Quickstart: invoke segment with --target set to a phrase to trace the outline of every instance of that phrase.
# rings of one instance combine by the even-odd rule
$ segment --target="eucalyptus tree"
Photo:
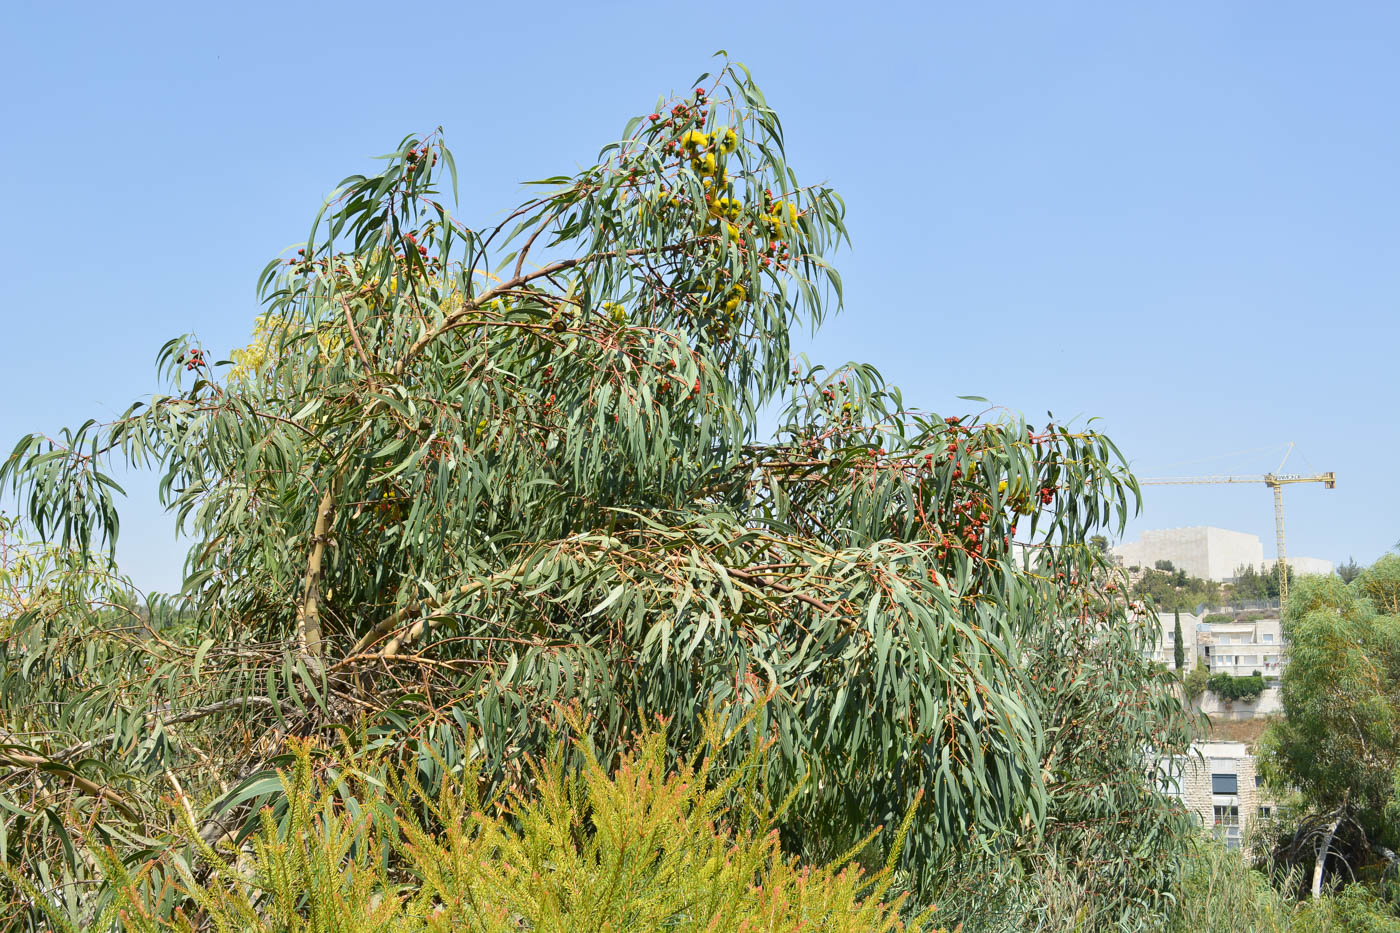
[[[110,609],[78,595],[54,610],[21,614],[5,646],[4,702],[24,757],[10,756],[7,859],[39,853],[80,874],[54,834],[73,818],[134,853],[161,835],[140,795],[157,782],[200,819],[206,840],[236,840],[256,822],[245,817],[280,786],[270,772],[290,734],[333,736],[399,750],[428,780],[472,756],[496,785],[520,784],[520,755],[550,746],[570,709],[587,718],[599,760],[616,761],[636,728],[661,716],[684,749],[706,709],[734,715],[761,704],[746,741],[769,744],[768,792],[789,802],[785,840],[798,851],[842,846],[919,803],[904,856],[911,886],[931,892],[938,864],[1054,850],[1106,906],[1101,917],[1137,924],[1165,907],[1182,825],[1144,758],[1182,752],[1191,728],[1165,674],[1142,658],[1159,634],[1154,615],[1126,602],[1121,575],[1088,537],[1120,530],[1139,493],[1115,446],[1097,431],[1000,413],[941,416],[912,407],[867,364],[816,365],[793,353],[793,336],[839,308],[843,287],[829,259],[846,236],[843,201],[830,187],[802,184],[786,160],[781,123],[744,67],[726,62],[716,74],[632,120],[592,167],[530,183],[535,193],[497,225],[470,226],[449,209],[458,171],[440,132],[404,139],[375,174],[347,177],[315,218],[305,246],[265,267],[254,344],[217,363],[190,337],[169,341],[158,354],[164,390],[113,421],[22,439],[0,471],[38,533],[85,558],[110,560],[119,525],[112,461],[158,470],[165,503],[193,540],[178,603]],[[76,810],[43,817],[41,804],[65,787]],[[777,434],[761,436],[759,411],[776,412]],[[73,782],[122,797],[127,812]]]
[[[1288,663],[1281,676],[1281,698],[1285,716],[1270,725],[1260,744],[1266,775],[1274,786],[1295,789],[1300,803],[1287,836],[1279,840],[1275,854],[1283,863],[1301,863],[1310,869],[1312,896],[1320,896],[1325,869],[1344,863],[1355,877],[1368,862],[1396,860],[1389,848],[1400,842],[1395,821],[1395,778],[1400,772],[1400,615],[1391,614],[1384,599],[1386,571],[1396,569],[1400,561],[1383,558],[1348,585],[1337,575],[1303,577],[1284,612],[1283,632],[1288,644]]]

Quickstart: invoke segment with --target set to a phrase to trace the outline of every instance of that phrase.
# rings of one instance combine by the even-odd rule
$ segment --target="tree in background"
[[[1192,669],[1183,679],[1184,693],[1188,699],[1194,700],[1202,695],[1207,688],[1210,676],[1209,670],[1203,661],[1198,659]]]
[[[1345,583],[1352,583],[1361,572],[1362,568],[1357,563],[1353,557],[1349,557],[1348,561],[1344,563],[1339,563],[1336,568],[1336,573]]]
[[[593,166],[534,183],[539,191],[496,226],[467,226],[444,203],[457,168],[439,133],[405,139],[376,175],[348,177],[315,220],[305,247],[265,268],[256,340],[223,371],[192,338],[171,340],[158,356],[166,390],[112,422],[22,440],[0,470],[38,532],[108,575],[118,527],[111,461],[159,470],[163,500],[193,538],[179,601],[145,604],[82,595],[20,613],[3,648],[3,702],[17,780],[4,785],[4,859],[62,883],[77,911],[102,906],[89,859],[69,843],[83,833],[134,864],[178,838],[154,796],[172,792],[206,841],[233,846],[283,809],[275,770],[292,735],[327,746],[340,734],[410,765],[429,789],[471,759],[488,789],[529,792],[528,759],[556,746],[567,714],[584,717],[589,751],[608,768],[623,760],[631,735],[662,716],[678,749],[692,747],[706,709],[747,730],[726,755],[766,748],[762,793],[787,805],[779,828],[790,853],[826,858],[884,825],[878,849],[914,807],[902,868],[917,896],[986,907],[991,876],[1002,872],[1005,912],[1034,918],[1046,897],[1024,874],[1073,879],[1094,916],[1135,929],[1160,920],[1181,867],[1189,821],[1158,784],[1146,748],[1175,768],[1195,731],[1168,674],[1143,659],[1161,636],[1155,615],[1129,605],[1117,567],[1086,539],[1121,530],[1139,495],[1117,449],[1100,433],[988,411],[947,417],[914,409],[869,366],[793,363],[792,329],[818,326],[841,302],[841,279],[826,260],[845,236],[843,201],[829,188],[800,186],[784,155],[781,124],[744,68],[727,64],[702,86],[633,119]],[[776,411],[777,436],[759,436],[759,411]],[[148,865],[157,891],[165,862]]]
[[[1252,601],[1265,599],[1267,595],[1267,586],[1262,576],[1253,565],[1243,565],[1236,568],[1234,578],[1230,585],[1230,598],[1235,601]]]
[[[1375,858],[1375,845],[1394,847],[1398,842],[1395,826],[1385,818],[1385,807],[1392,797],[1394,776],[1400,763],[1400,616],[1378,614],[1358,583],[1348,587],[1338,576],[1304,576],[1292,592],[1282,622],[1290,659],[1281,676],[1281,697],[1286,717],[1271,724],[1261,743],[1263,766],[1271,784],[1298,788],[1307,810],[1277,852],[1284,862],[1310,862],[1313,894],[1319,893],[1327,858],[1340,832],[1347,839],[1347,860],[1352,871],[1359,871],[1364,861]]]
[[[1363,598],[1367,599],[1376,610],[1387,615],[1400,615],[1400,554],[1386,554],[1355,576],[1353,587]]]
[[[1176,572],[1172,561],[1165,559],[1161,559],[1154,562],[1154,569],[1170,573]]]
[[[1202,604],[1211,604],[1218,600],[1221,586],[1216,582],[1189,577],[1182,571],[1173,570],[1169,572],[1153,569],[1143,571],[1133,584],[1132,595],[1135,599],[1150,600],[1158,611],[1172,611],[1179,610],[1192,611]]]
[[[1261,575],[1265,599],[1279,599],[1281,590],[1279,580],[1281,574],[1286,572],[1290,593],[1295,581],[1295,574],[1291,565],[1285,564],[1281,565],[1276,561],[1272,567],[1265,573]]]
[[[1183,669],[1185,662],[1185,649],[1179,609],[1174,611],[1174,630],[1173,634],[1174,656],[1174,668],[1178,673]]]

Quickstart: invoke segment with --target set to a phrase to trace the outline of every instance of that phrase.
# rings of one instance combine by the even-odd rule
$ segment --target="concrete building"
[[[1217,622],[1204,625],[1198,635],[1202,656],[1213,673],[1226,673],[1236,676],[1248,676],[1257,670],[1268,680],[1277,681],[1284,661],[1281,623],[1277,618],[1254,621]]]
[[[1253,820],[1273,815],[1275,802],[1262,790],[1255,759],[1243,742],[1208,742],[1192,745],[1193,753],[1182,762],[1183,771],[1176,785],[1168,788],[1203,825],[1214,832],[1228,848],[1241,849]]]
[[[1317,558],[1288,556],[1287,561],[1295,576],[1310,575],[1331,575],[1335,569],[1333,561]],[[1260,569],[1265,572],[1271,572],[1277,560],[1266,560]]]
[[[1138,541],[1122,543],[1111,550],[1127,566],[1154,567],[1158,561],[1167,560],[1178,570],[1183,570],[1190,576],[1223,582],[1234,579],[1237,568],[1248,565],[1258,567],[1263,563],[1262,544],[1257,536],[1213,527],[1199,526],[1195,527],[1144,531]]]
[[[1121,543],[1110,550],[1124,566],[1153,568],[1158,561],[1170,561],[1176,570],[1184,570],[1189,576],[1220,582],[1231,582],[1245,565],[1264,573],[1273,567],[1274,560],[1264,560],[1262,541],[1255,535],[1207,526],[1143,531],[1138,541]],[[1335,568],[1332,561],[1318,558],[1290,556],[1288,562],[1296,575],[1331,574]]]
[[[1175,618],[1172,612],[1157,612],[1161,631],[1161,635],[1155,652],[1149,653],[1148,658],[1159,662],[1171,669],[1175,669],[1175,657],[1174,638]],[[1200,618],[1193,614],[1182,611],[1180,615],[1183,640],[1184,654],[1183,671],[1189,671],[1194,667],[1199,656],[1197,634]]]

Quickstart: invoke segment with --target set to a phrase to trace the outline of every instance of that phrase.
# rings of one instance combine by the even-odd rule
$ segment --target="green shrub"
[[[1224,700],[1250,702],[1259,698],[1266,686],[1261,673],[1255,670],[1250,676],[1239,677],[1223,673],[1211,674],[1205,687]]]
[[[653,731],[621,759],[611,777],[583,742],[576,743],[586,763],[580,772],[569,769],[561,752],[529,765],[531,791],[490,802],[479,797],[480,774],[464,770],[429,796],[415,772],[379,758],[319,758],[304,744],[280,775],[285,790],[285,821],[265,807],[260,827],[235,853],[206,846],[186,819],[187,841],[198,858],[188,860],[173,848],[132,870],[90,839],[117,896],[91,929],[120,929],[137,933],[207,930],[368,933],[372,931],[611,931],[806,930],[839,931],[932,930],[922,915],[899,926],[905,895],[891,893],[892,869],[867,873],[852,862],[858,849],[825,866],[804,866],[782,853],[773,821],[779,809],[760,803],[763,745],[756,745],[740,769],[721,779],[710,770],[722,740],[711,724],[703,753],[670,769],[664,735]],[[76,931],[81,926],[57,904],[45,904],[53,928]],[[32,899],[43,900],[35,885],[9,872]]]
[[[1362,885],[1354,884],[1314,901],[1306,901],[1298,906],[1290,932],[1295,933],[1400,933],[1400,922],[1388,908],[1384,901]]]
[[[1203,662],[1198,660],[1196,665],[1183,679],[1183,686],[1186,697],[1194,700],[1206,691],[1210,675],[1208,669]]]
[[[1270,883],[1266,875],[1249,867],[1238,852],[1229,850],[1213,839],[1203,837],[1198,843],[1178,892],[1178,903],[1168,929],[1171,933],[1271,933],[1290,930],[1292,906]]]
[[[1226,623],[1234,621],[1234,617],[1227,613],[1209,613],[1203,617],[1202,621],[1209,624],[1222,623]]]
[[[1168,927],[1168,933],[1400,933],[1400,922],[1389,911],[1385,902],[1362,884],[1353,884],[1317,899],[1295,903],[1279,891],[1298,889],[1297,873],[1286,873],[1272,886],[1264,873],[1249,866],[1238,852],[1229,850],[1213,839],[1202,838],[1179,889],[1177,908]]]

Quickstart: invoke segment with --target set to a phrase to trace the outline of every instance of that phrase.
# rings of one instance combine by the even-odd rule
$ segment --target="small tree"
[[[1185,695],[1188,699],[1194,700],[1202,695],[1206,689],[1210,677],[1209,670],[1203,662],[1199,660],[1183,680],[1183,687]]]
[[[1232,600],[1241,601],[1261,600],[1267,597],[1265,580],[1253,565],[1243,565],[1236,568],[1234,580],[1231,585],[1230,593]]]
[[[1172,560],[1162,559],[1154,562],[1155,569],[1170,573],[1175,573],[1175,568]]]
[[[1175,670],[1180,672],[1185,665],[1185,649],[1180,614],[1180,610],[1174,610],[1174,631],[1173,635],[1174,649],[1174,662]]]
[[[1286,574],[1289,587],[1293,587],[1295,580],[1295,574],[1291,565],[1276,561],[1270,570],[1262,577],[1266,599],[1276,599],[1280,597],[1281,590],[1280,583],[1280,574]]]
[[[1354,557],[1349,557],[1347,562],[1338,564],[1336,568],[1337,575],[1346,583],[1352,583],[1360,574],[1362,570],[1361,566],[1355,561]]]

